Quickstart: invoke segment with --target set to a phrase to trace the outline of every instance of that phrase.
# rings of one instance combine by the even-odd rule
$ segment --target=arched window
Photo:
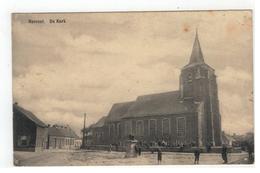
[[[117,134],[118,138],[121,138],[122,136],[121,127],[121,123],[118,123],[117,126]]]
[[[192,74],[190,72],[187,76],[187,82],[190,83],[192,82]]]
[[[125,124],[125,135],[127,136],[131,134],[132,134],[132,125],[130,120],[128,121],[126,121]]]
[[[157,126],[156,121],[155,119],[151,119],[150,121],[149,119],[149,132],[150,136],[154,136],[155,138],[156,134],[156,130]]]
[[[115,125],[114,124],[110,124],[109,127],[109,135],[110,137],[115,136]]]
[[[168,136],[170,133],[170,122],[168,118],[166,118],[162,120],[162,132],[163,136]]]
[[[201,77],[201,72],[200,68],[197,68],[196,75],[195,74],[196,78],[196,79],[200,79],[202,76]]]
[[[143,136],[144,130],[143,121],[142,120],[138,120],[137,122],[137,126],[136,131],[137,136]]]
[[[184,137],[186,132],[186,122],[185,117],[178,117],[177,120],[177,136],[180,137]]]

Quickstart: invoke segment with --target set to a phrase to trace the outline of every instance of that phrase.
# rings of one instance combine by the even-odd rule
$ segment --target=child
[[[194,159],[194,164],[199,164],[200,150],[201,149],[197,148],[194,150],[195,161]]]

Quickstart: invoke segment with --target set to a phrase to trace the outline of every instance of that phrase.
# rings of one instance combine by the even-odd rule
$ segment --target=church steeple
[[[198,36],[198,32],[196,28],[196,34],[193,46],[192,52],[190,58],[189,64],[200,63],[204,63],[204,60],[200,44]]]
[[[197,29],[189,63],[182,68],[180,76],[180,84],[179,88],[180,92],[180,98],[183,101],[192,102],[199,105],[198,110],[197,108],[198,126],[200,128],[197,132],[198,140],[198,144],[204,146],[210,143],[214,145],[220,146],[222,142],[221,141],[221,116],[219,112],[218,95],[216,76],[213,68],[212,68],[204,62],[204,60],[198,36]]]

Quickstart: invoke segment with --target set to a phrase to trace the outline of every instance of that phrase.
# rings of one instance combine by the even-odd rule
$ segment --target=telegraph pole
[[[85,140],[86,134],[85,136],[86,131],[85,127],[86,119],[86,113],[84,113],[84,118],[83,131],[82,145],[82,148],[86,147],[85,146]]]

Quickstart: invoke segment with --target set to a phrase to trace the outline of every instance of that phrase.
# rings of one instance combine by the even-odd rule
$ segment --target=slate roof
[[[209,68],[214,71],[214,69],[207,64],[205,63],[204,58],[201,47],[199,39],[197,30],[196,29],[196,33],[195,40],[194,41],[192,50],[190,58],[189,63],[182,68],[183,69],[191,67],[198,65],[200,65],[201,67],[205,67]],[[203,66],[201,66],[202,64]]]
[[[90,126],[91,128],[94,127],[102,127],[105,123],[106,122],[110,122],[119,121],[123,118],[141,117],[148,116],[155,116],[168,115],[186,113],[191,113],[195,111],[196,111],[197,105],[190,101],[184,101],[179,98],[180,96],[180,92],[178,91],[172,91],[168,92],[160,93],[145,95],[137,97],[136,101],[117,103],[113,105],[107,117],[102,117],[97,123]]]
[[[68,126],[63,126],[65,127],[59,126],[51,126],[53,127],[49,127],[48,130],[48,135],[50,136],[63,137],[78,138],[79,138],[75,132]]]
[[[198,36],[197,30],[196,29],[196,34],[194,42],[192,51],[189,64],[198,63],[204,63],[203,53],[202,52]]]
[[[13,104],[13,112],[14,114],[16,110],[17,111],[19,112],[29,119],[33,122],[38,126],[42,127],[46,127],[48,126],[44,123],[31,112],[21,107],[17,104]]]
[[[136,100],[131,106],[128,110],[127,114],[123,117],[135,117],[148,116],[152,116],[157,115],[155,116],[164,115],[174,114],[187,113],[194,112],[197,106],[192,102],[187,101],[183,101],[179,99],[180,94],[179,91],[169,91],[171,92],[160,93],[147,95],[139,96]]]
[[[113,121],[118,121],[122,119],[120,118],[124,118],[123,117],[128,111],[129,107],[131,107],[132,106],[134,102],[132,101],[133,102],[129,102],[117,103],[113,105],[107,117],[106,118],[106,122]]]

